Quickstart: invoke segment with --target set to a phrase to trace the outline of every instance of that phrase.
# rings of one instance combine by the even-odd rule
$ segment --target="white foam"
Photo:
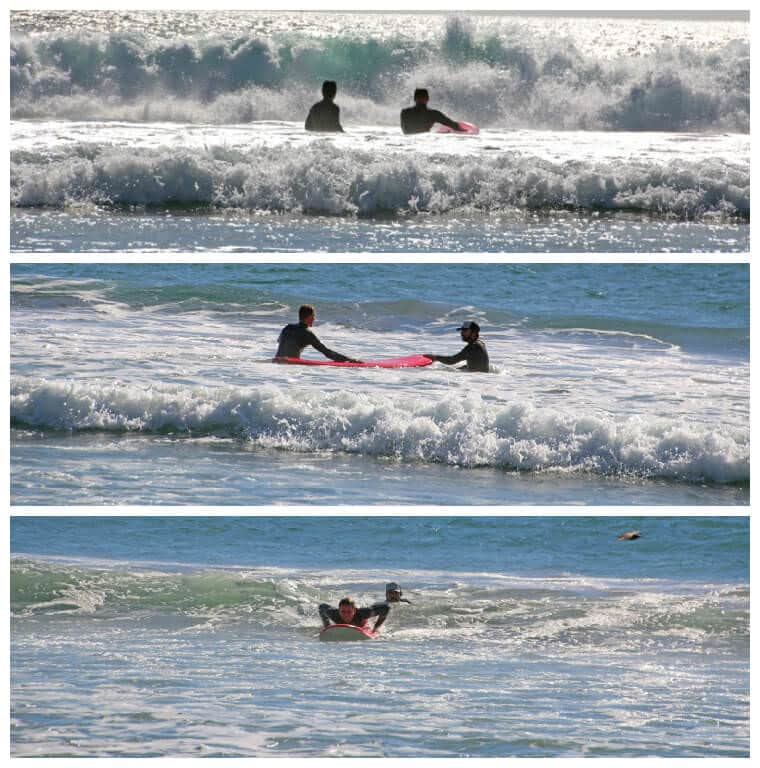
[[[493,405],[474,397],[466,401],[457,395],[440,398],[393,398],[386,395],[350,392],[293,391],[272,385],[250,389],[191,387],[157,385],[147,388],[119,384],[15,380],[12,387],[11,418],[22,425],[64,430],[95,430],[193,434],[230,434],[262,446],[297,452],[327,450],[390,457],[406,461],[436,462],[466,467],[489,467],[538,471],[580,471],[727,483],[749,480],[749,437],[747,428],[693,424],[679,417],[627,418],[574,409],[539,408],[527,400]]]

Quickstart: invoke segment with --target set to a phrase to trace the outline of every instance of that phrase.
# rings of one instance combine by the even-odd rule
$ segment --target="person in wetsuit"
[[[312,106],[305,121],[305,130],[315,132],[345,132],[340,124],[339,107],[333,102],[337,91],[337,85],[335,81],[324,81],[322,88],[323,99]]]
[[[438,110],[431,110],[427,107],[429,96],[427,89],[417,88],[414,93],[415,106],[403,109],[400,116],[402,130],[404,134],[414,134],[428,132],[436,122],[449,127],[456,132],[465,132],[458,123],[452,120]]]
[[[362,362],[359,360],[348,357],[331,350],[321,343],[311,328],[316,318],[316,312],[313,306],[306,304],[299,307],[299,322],[286,325],[282,330],[278,339],[278,348],[273,361],[277,363],[279,358],[299,358],[304,348],[311,346],[328,358],[337,362]]]
[[[480,327],[475,321],[465,321],[459,329],[462,338],[467,344],[458,354],[451,356],[445,356],[424,353],[424,356],[432,360],[449,365],[453,365],[466,360],[466,365],[459,369],[477,372],[489,372],[490,368],[489,357],[484,342],[479,339]]]
[[[392,582],[386,585],[386,598],[384,602],[379,602],[364,608],[358,608],[351,598],[345,597],[340,601],[337,609],[326,603],[320,604],[318,608],[319,614],[325,628],[332,623],[347,624],[364,627],[370,618],[377,617],[372,631],[378,631],[387,618],[391,603],[404,602],[410,602],[401,597],[401,591],[397,583]]]

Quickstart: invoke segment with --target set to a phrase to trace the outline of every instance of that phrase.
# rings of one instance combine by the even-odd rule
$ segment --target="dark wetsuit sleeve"
[[[344,362],[349,361],[347,357],[331,350],[321,343],[314,333],[308,330],[307,335],[308,343],[327,358],[337,362]]]
[[[314,115],[313,117],[314,110],[313,106],[309,111],[305,123],[305,131],[313,131],[317,129],[314,126]]]
[[[435,122],[440,123],[451,128],[451,129],[461,133],[462,130],[458,122],[453,121],[441,112],[437,110],[431,110],[431,116],[434,117]]]
[[[385,621],[389,613],[390,605],[385,602],[373,604],[370,609],[378,618],[374,625],[375,630],[379,629]]]
[[[468,359],[468,349],[469,345],[466,345],[460,352],[455,355],[451,356],[447,356],[439,355],[436,357],[437,361],[441,362],[448,365],[452,365]]]
[[[325,627],[329,626],[332,623],[342,623],[338,610],[325,603],[319,605],[318,609],[320,617]]]

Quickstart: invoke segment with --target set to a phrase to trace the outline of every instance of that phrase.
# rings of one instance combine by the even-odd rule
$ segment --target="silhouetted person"
[[[431,110],[427,107],[429,96],[427,89],[417,88],[414,93],[415,106],[403,109],[400,116],[403,134],[414,134],[428,132],[434,124],[439,123],[448,127],[457,132],[465,132],[458,123],[452,120],[438,110]]]
[[[344,132],[339,120],[339,107],[333,102],[337,91],[337,85],[335,81],[324,81],[322,87],[323,100],[313,105],[310,110],[306,119],[305,126],[306,131],[321,132]]]

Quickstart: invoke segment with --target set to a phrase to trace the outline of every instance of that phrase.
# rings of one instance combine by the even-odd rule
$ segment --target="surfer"
[[[299,322],[286,325],[282,330],[278,339],[278,348],[273,361],[277,363],[279,358],[299,358],[305,347],[311,346],[328,358],[337,362],[361,362],[360,360],[354,359],[333,351],[322,344],[311,329],[316,317],[316,311],[312,305],[306,304],[299,307]]]
[[[428,132],[435,123],[440,123],[457,132],[466,132],[458,123],[452,120],[438,110],[431,110],[427,107],[429,96],[427,89],[417,88],[414,93],[415,106],[402,109],[400,116],[402,130],[404,134],[414,134]]]
[[[323,100],[312,105],[305,122],[305,130],[315,132],[345,132],[340,124],[339,107],[333,102],[337,92],[337,85],[335,81],[324,81],[322,87]]]
[[[320,604],[318,608],[324,627],[328,627],[332,623],[351,624],[357,626],[364,627],[370,618],[377,617],[372,631],[377,632],[387,618],[391,603],[410,602],[402,597],[400,586],[395,582],[391,582],[386,585],[386,598],[384,602],[379,602],[368,607],[358,608],[352,598],[346,596],[340,601],[337,609],[326,603]]]
[[[465,321],[460,327],[461,336],[466,345],[460,352],[452,356],[447,356],[424,353],[429,359],[449,365],[453,365],[466,360],[466,365],[458,369],[476,372],[489,372],[490,368],[488,353],[484,342],[479,338],[480,328],[475,321]]]
[[[370,618],[377,617],[373,628],[376,632],[388,616],[389,608],[388,603],[378,603],[368,607],[358,608],[352,598],[344,597],[340,601],[337,609],[325,603],[319,605],[318,610],[324,626],[328,627],[331,623],[342,624],[350,624],[364,628]]]

